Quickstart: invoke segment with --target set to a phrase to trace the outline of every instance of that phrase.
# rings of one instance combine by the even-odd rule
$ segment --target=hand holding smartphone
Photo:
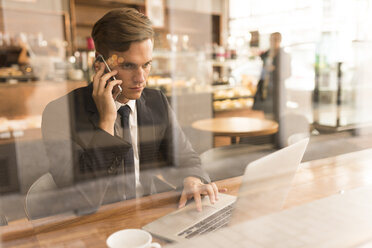
[[[96,61],[98,61],[104,63],[105,67],[106,68],[105,73],[111,72],[111,70],[107,63],[103,57],[102,55],[98,55],[96,59]],[[120,92],[118,96],[122,93],[122,87],[119,85],[117,85],[118,88]],[[113,76],[109,79],[109,81],[116,80],[116,78],[117,77]]]

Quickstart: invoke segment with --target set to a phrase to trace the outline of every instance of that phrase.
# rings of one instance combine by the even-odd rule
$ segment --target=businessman
[[[179,202],[179,207],[183,207],[189,199],[194,198],[197,204],[197,208],[201,211],[201,195],[208,195],[212,204],[218,199],[218,187],[210,181],[209,176],[202,170],[200,159],[183,133],[166,98],[160,91],[146,88],[147,79],[151,69],[154,34],[150,20],[145,16],[132,8],[122,8],[110,11],[94,24],[92,35],[95,44],[97,60],[93,80],[88,86],[74,90],[67,95],[48,104],[43,113],[42,126],[43,137],[50,163],[50,171],[59,187],[81,182],[87,182],[91,179],[103,180],[103,186],[96,190],[83,189],[80,193],[93,206],[97,207],[104,203],[138,197],[153,193],[154,178],[170,179],[164,183],[183,189]],[[114,187],[109,178],[115,178],[117,183]],[[156,177],[159,173],[163,173],[163,177]]]

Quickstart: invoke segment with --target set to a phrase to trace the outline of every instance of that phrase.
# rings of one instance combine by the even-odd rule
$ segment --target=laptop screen
[[[251,163],[247,166],[244,174],[237,201],[229,224],[231,225],[279,211],[282,209],[291,186],[294,176],[301,161],[308,143],[309,139],[307,138],[271,154],[255,161]]]

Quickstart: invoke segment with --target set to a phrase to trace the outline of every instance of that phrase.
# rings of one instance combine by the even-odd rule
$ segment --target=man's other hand
[[[181,208],[185,206],[187,201],[191,199],[192,198],[194,198],[196,205],[198,211],[202,211],[201,195],[208,195],[211,204],[214,204],[218,199],[218,193],[220,192],[224,192],[228,191],[224,188],[222,189],[218,189],[217,185],[214,183],[204,184],[199,178],[193,177],[188,177],[184,179],[184,187],[179,203],[179,208]]]

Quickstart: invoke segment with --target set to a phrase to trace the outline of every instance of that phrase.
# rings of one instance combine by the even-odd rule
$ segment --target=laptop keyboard
[[[211,232],[219,229],[226,226],[227,225],[231,215],[233,207],[232,208],[233,203],[215,213],[207,218],[203,220],[191,227],[178,234],[178,236],[183,236],[187,239],[189,239],[199,235]]]

